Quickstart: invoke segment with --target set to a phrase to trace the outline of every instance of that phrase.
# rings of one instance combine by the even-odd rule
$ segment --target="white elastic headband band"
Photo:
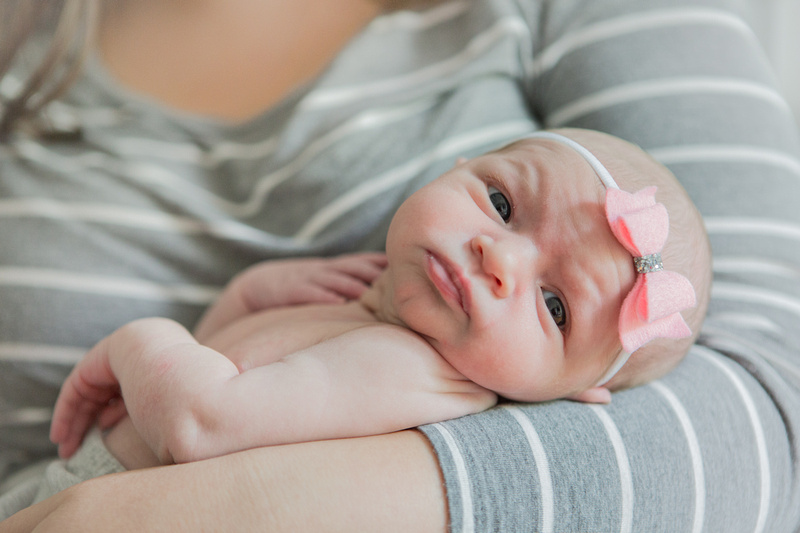
[[[587,149],[575,141],[562,135],[545,131],[539,131],[526,136],[526,138],[539,138],[552,140],[568,146],[580,154],[590,165],[595,171],[599,178],[606,188],[610,188],[619,189],[619,187],[609,172],[599,160]]]
[[[619,187],[609,172],[601,162],[587,149],[575,141],[562,135],[545,131],[539,131],[526,136],[526,138],[549,139],[569,147],[581,155],[593,169],[602,183],[607,188],[619,189]],[[611,380],[628,360],[631,354],[622,350],[610,368],[596,384],[595,386],[601,386]]]

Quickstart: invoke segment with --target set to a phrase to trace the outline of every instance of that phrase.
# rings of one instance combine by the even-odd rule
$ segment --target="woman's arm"
[[[556,0],[541,2],[514,2],[530,23],[534,39],[527,89],[531,108],[544,127],[572,126],[601,130],[637,143],[675,172],[704,216],[715,256],[711,307],[699,342],[676,371],[656,383],[617,394],[609,406],[589,406],[560,402],[531,406],[518,405],[423,428],[435,444],[447,484],[453,531],[513,531],[532,526],[542,531],[794,532],[800,522],[797,425],[800,421],[797,371],[800,348],[797,324],[800,313],[800,246],[800,164],[797,126],[781,98],[754,35],[732,8],[738,2],[655,0],[608,1]]]
[[[128,472],[99,478],[77,485],[39,504],[25,510],[0,524],[0,533],[68,533],[165,531],[194,533],[206,531],[267,532],[340,531],[433,532],[446,530],[447,516],[442,481],[434,454],[427,440],[416,430],[366,438],[317,442],[252,450],[195,463]]]

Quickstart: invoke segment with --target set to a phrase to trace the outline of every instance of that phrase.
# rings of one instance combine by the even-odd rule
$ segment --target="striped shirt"
[[[574,126],[606,131],[639,144],[676,173],[704,215],[715,256],[711,309],[700,340],[678,370],[656,383],[616,394],[608,407],[560,401],[541,405],[506,404],[481,414],[422,428],[434,446],[444,474],[452,531],[743,531],[766,532],[794,531],[800,523],[800,477],[792,458],[800,455],[796,433],[800,412],[800,152],[797,128],[750,29],[722,0],[473,0],[451,0],[424,11],[392,13],[377,19],[349,43],[321,77],[259,117],[236,126],[175,112],[118,87],[96,59],[71,91],[47,109],[53,122],[82,127],[80,139],[44,142],[18,136],[0,150],[0,466],[7,472],[53,451],[46,438],[50,409],[65,374],[86,349],[126,321],[145,316],[168,316],[190,326],[229,278],[250,263],[276,257],[381,249],[390,215],[407,195],[451,166],[457,157],[477,155],[541,127]],[[27,67],[23,65],[0,83],[0,91],[13,92]]]

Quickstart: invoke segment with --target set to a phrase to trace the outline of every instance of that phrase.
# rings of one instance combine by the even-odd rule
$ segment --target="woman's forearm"
[[[18,514],[0,525],[0,533],[35,532],[114,532],[164,531],[177,532],[227,531],[244,532],[360,531],[439,532],[446,530],[447,520],[444,489],[438,465],[427,440],[417,430],[365,438],[315,442],[251,450],[200,462],[124,473],[92,480],[76,486]]]

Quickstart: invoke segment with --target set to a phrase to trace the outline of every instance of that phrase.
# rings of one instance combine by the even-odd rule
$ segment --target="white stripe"
[[[800,268],[790,264],[751,257],[720,257],[713,260],[713,271],[716,273],[742,273],[757,274],[761,276],[774,276],[784,278],[788,281],[795,281],[800,279]]]
[[[160,284],[132,278],[118,278],[93,274],[86,274],[50,269],[0,267],[0,285],[75,292],[125,298],[156,301],[165,301],[197,305],[208,305],[220,294],[220,288],[200,285],[172,285]]]
[[[457,477],[457,482],[460,490],[462,507],[462,533],[474,533],[475,527],[473,513],[473,504],[471,492],[471,485],[464,458],[455,439],[448,429],[442,423],[435,423],[430,426],[437,430],[442,437],[450,452],[453,459],[453,465],[455,469]]]
[[[649,385],[665,398],[678,418],[687,441],[693,468],[695,489],[695,506],[692,533],[702,533],[705,510],[706,492],[702,454],[698,439],[689,415],[677,397],[669,388],[659,381],[655,381]]]
[[[156,140],[136,138],[123,138],[112,142],[113,149],[118,153],[130,156],[144,156],[191,163],[212,167],[231,160],[247,160],[264,159],[270,157],[278,147],[278,138],[273,137],[254,143],[241,143],[226,141],[215,144],[207,154],[196,146],[188,143],[172,143]],[[351,134],[370,129],[378,128],[414,115],[423,113],[436,103],[433,98],[419,100],[402,106],[367,110],[353,116],[349,120],[327,134],[316,139],[313,146],[308,146],[296,159],[285,166],[295,169],[306,164],[309,159],[321,151],[320,147],[326,147],[334,142]],[[285,174],[287,170],[279,169],[276,174]],[[261,180],[269,180],[268,175]]]
[[[772,365],[773,369],[764,369],[763,372],[773,371],[780,374],[774,375],[774,379],[785,380],[788,376],[796,380],[800,380],[800,369],[794,359],[783,358],[777,353],[770,349],[765,349],[760,345],[737,336],[728,329],[718,328],[707,323],[701,328],[705,337],[703,345],[724,353],[728,351],[741,354],[748,352],[762,358]],[[785,337],[785,333],[782,332],[778,334]],[[741,327],[734,331],[738,332],[742,330]]]
[[[659,148],[648,150],[649,154],[665,165],[704,162],[739,163],[749,163],[764,164],[786,169],[800,177],[800,161],[795,157],[784,152],[760,147],[744,145],[687,145]]]
[[[209,231],[208,225],[204,222],[184,217],[171,216],[165,213],[145,211],[118,206],[89,203],[65,203],[54,200],[42,198],[17,198],[6,200],[0,200],[0,218],[17,218],[30,217],[45,218],[68,221],[80,221],[133,227],[147,230],[190,234],[205,233]]]
[[[109,205],[77,203],[73,204],[38,198],[27,198],[23,199],[0,200],[0,218],[15,218],[32,217],[66,221],[81,221],[99,224],[128,227],[147,231],[193,235],[203,234],[223,239],[256,243],[299,253],[308,249],[307,243],[299,243],[288,237],[283,237],[265,232],[233,220],[207,221],[172,215],[156,211],[146,211]]]
[[[372,129],[376,129],[421,113],[429,109],[435,104],[435,100],[427,98],[401,107],[364,112],[325,135],[314,140],[288,164],[274,172],[261,178],[256,185],[247,201],[238,206],[234,214],[242,217],[255,215],[275,188],[304,169],[312,159],[327,150],[346,137]]]
[[[615,424],[604,408],[598,405],[588,404],[588,408],[592,410],[601,421],[612,444],[616,457],[620,479],[620,492],[621,502],[620,533],[630,533],[632,529],[634,497],[633,481],[626,449],[622,438]]]
[[[752,426],[757,449],[761,478],[761,483],[759,511],[754,533],[762,533],[765,527],[770,505],[771,493],[771,479],[769,461],[764,431],[759,419],[759,415],[754,402],[740,378],[725,364],[723,364],[719,357],[711,351],[698,346],[695,351],[719,368],[734,385],[742,400]]]
[[[410,31],[423,31],[452,20],[466,12],[471,6],[471,2],[463,0],[457,0],[438,5],[426,10],[418,12],[407,10],[396,11],[375,19],[369,24],[367,31],[371,32]]]
[[[123,160],[98,152],[90,152],[75,156],[60,155],[32,141],[21,141],[16,144],[17,151],[29,159],[61,172],[84,173],[90,167],[115,172],[140,182],[145,182],[161,189],[168,188],[184,200],[193,195],[197,197],[196,201],[207,202],[229,215],[243,218],[257,214],[273,189],[307,166],[310,161],[339,141],[354,134],[382,127],[428,110],[435,103],[434,99],[424,98],[406,105],[376,110],[371,110],[358,114],[340,126],[310,143],[291,161],[281,168],[259,179],[245,201],[238,202],[219,196],[162,166],[135,159]],[[212,157],[230,156],[235,154],[252,156],[262,150],[273,150],[273,145],[269,141],[261,145],[237,148],[232,144],[225,145],[225,152],[215,152]],[[145,149],[156,150],[156,146],[146,141],[132,144],[123,150],[128,156],[136,155],[135,151]],[[184,144],[183,151],[177,151],[175,159],[196,157]],[[158,155],[165,156],[169,150],[166,146]]]
[[[446,60],[422,68],[418,70],[404,75],[356,85],[322,89],[311,93],[297,106],[304,111],[309,111],[345,105],[351,102],[375,97],[381,95],[406,92],[418,86],[447,77],[463,68],[504,38],[511,36],[530,39],[530,30],[523,20],[516,17],[501,18],[488,30],[474,37],[460,52]]]
[[[111,139],[106,138],[102,139],[106,146],[111,147],[115,153],[130,156],[143,156],[198,165],[213,166],[225,161],[233,159],[249,160],[269,157],[274,151],[277,146],[277,138],[272,138],[252,143],[241,143],[226,141],[222,141],[211,147],[209,152],[205,152],[197,145],[187,142],[172,142],[155,139],[128,137],[119,137]],[[60,121],[64,123],[70,121],[77,125],[79,120],[84,123],[84,115],[89,111],[54,102],[48,105],[48,109],[53,108],[59,109]],[[105,114],[120,113],[113,110],[106,110]]]
[[[725,282],[713,282],[711,294],[713,298],[721,299],[767,306],[792,313],[800,317],[800,300],[786,295],[785,293],[779,293],[752,286]]]
[[[17,343],[0,343],[0,360],[5,361],[23,361],[27,363],[41,363],[50,364],[73,365],[83,357],[88,349],[80,347],[39,344]]]
[[[53,408],[42,408],[28,407],[26,408],[21,408],[10,411],[4,410],[0,412],[0,428],[11,426],[29,426],[43,424],[49,424],[52,418]]]
[[[541,489],[541,502],[542,522],[538,530],[542,533],[552,533],[554,529],[554,495],[548,459],[543,445],[532,423],[518,407],[507,405],[503,407],[512,416],[520,426],[525,436],[535,461]]]
[[[27,140],[18,140],[14,146],[17,152],[29,160],[49,167],[58,172],[74,173],[85,173],[90,169],[101,169],[104,174],[115,173],[139,182],[165,189],[169,189],[178,194],[184,199],[191,194],[197,194],[202,200],[217,206],[220,210],[231,211],[237,209],[237,204],[228,200],[213,194],[209,191],[201,188],[163,166],[137,160],[124,160],[99,152],[86,152],[76,156],[67,156],[56,153],[35,142]]]
[[[767,236],[778,237],[791,240],[800,241],[800,226],[782,221],[777,220],[754,218],[749,218],[719,217],[709,216],[704,219],[706,229],[709,234],[736,234],[756,236]]]
[[[592,24],[565,35],[552,43],[539,53],[533,64],[533,72],[540,74],[551,68],[567,54],[601,41],[633,33],[642,32],[664,27],[694,24],[705,24],[731,28],[755,40],[755,36],[748,25],[739,18],[727,12],[700,8],[684,8],[682,9],[664,9],[626,15]]]
[[[334,221],[368,200],[388,190],[412,179],[427,166],[441,159],[456,156],[472,148],[490,143],[507,140],[531,131],[532,125],[527,121],[517,121],[498,124],[485,129],[463,134],[443,141],[429,151],[412,159],[406,163],[354,188],[314,214],[296,234],[294,238],[300,243],[308,243]]]
[[[267,158],[274,153],[278,145],[278,140],[275,136],[261,141],[252,143],[237,143],[229,141],[223,141],[213,147],[209,153],[203,156],[202,162],[209,166],[214,166],[229,160],[252,160],[256,159]]]
[[[106,143],[104,147],[109,147],[114,153],[132,157],[142,156],[198,165],[210,163],[211,155],[206,156],[199,146],[186,142],[166,142],[152,139],[129,137],[117,137],[102,140]],[[213,152],[217,151],[216,145]]]
[[[69,105],[59,101],[55,101],[48,104],[45,109],[46,115],[57,123],[62,124],[68,124],[79,125],[94,127],[106,127],[115,126],[129,120],[135,113],[130,109],[119,109],[111,107],[77,107]]]
[[[727,324],[736,329],[746,329],[774,335],[785,336],[786,334],[783,328],[775,322],[761,314],[751,313],[729,312],[714,313],[712,320],[707,319],[703,325],[702,329],[704,332],[708,328],[714,329],[709,323],[718,324]]]
[[[733,78],[688,77],[686,78],[666,78],[650,80],[615,86],[580,98],[554,111],[547,119],[548,127],[561,126],[576,118],[613,106],[651,98],[709,94],[744,96],[763,100],[779,107],[789,113],[788,105],[780,94],[769,86]]]
[[[0,79],[0,94],[5,98],[10,99],[14,97],[18,92],[22,90],[23,84],[17,77],[11,74],[7,74]]]
[[[212,146],[208,152],[203,151],[199,146],[185,142],[172,142],[155,139],[128,137],[113,139],[102,139],[115,153],[130,156],[136,156],[155,157],[169,161],[174,161],[213,167],[230,160],[251,160],[267,158],[273,154],[278,146],[278,138],[272,137],[259,141],[250,143],[226,141],[222,141]],[[47,107],[56,107],[61,110],[62,122],[66,122],[68,112],[72,122],[76,122],[75,116],[80,115],[82,121],[85,114],[89,111],[54,102]],[[360,116],[370,114],[379,115],[386,110],[369,110],[353,117],[350,122],[357,122],[361,120]],[[120,113],[114,110],[106,110],[105,114]],[[368,118],[363,122],[370,123],[372,118]],[[396,112],[390,108],[389,113]],[[106,119],[103,123],[112,121]]]

